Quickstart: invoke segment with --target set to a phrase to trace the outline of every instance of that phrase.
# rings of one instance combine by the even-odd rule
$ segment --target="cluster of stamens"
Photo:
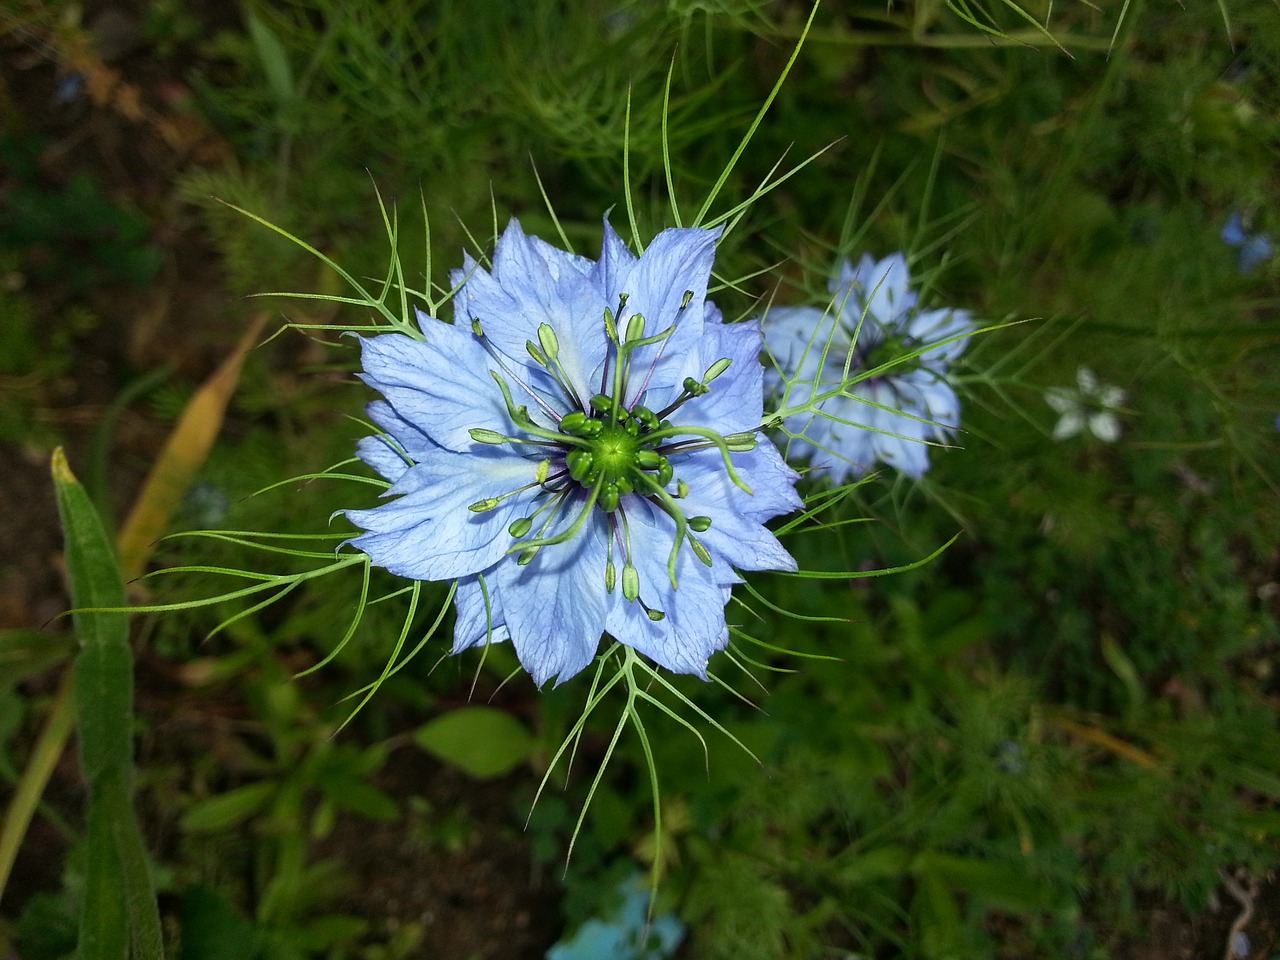
[[[472,329],[504,373],[492,372],[504,398],[508,415],[521,435],[509,436],[487,428],[473,428],[469,435],[478,442],[517,445],[523,457],[536,458],[527,448],[545,449],[546,455],[538,459],[533,483],[469,505],[474,513],[493,509],[503,500],[538,486],[535,511],[511,522],[508,527],[518,564],[528,564],[543,547],[572,540],[597,507],[607,516],[610,535],[604,578],[607,591],[613,592],[619,579],[614,559],[615,547],[622,557],[621,584],[624,598],[640,604],[651,619],[660,621],[666,615],[639,600],[639,574],[632,560],[628,498],[641,497],[673,519],[674,535],[667,566],[673,588],[679,551],[686,543],[700,562],[711,567],[712,556],[696,535],[709,529],[712,520],[705,516],[686,516],[679,502],[688,495],[687,483],[675,477],[671,456],[717,447],[731,481],[750,494],[734,469],[729,453],[753,449],[757,440],[753,433],[722,435],[706,427],[673,424],[668,417],[687,402],[709,392],[711,383],[731,365],[728,359],[716,360],[699,380],[685,377],[680,394],[659,412],[639,403],[657,361],[656,357],[636,391],[631,390],[633,352],[643,346],[659,344],[658,358],[677,325],[645,338],[643,316],[632,313],[621,337],[614,316],[622,314],[627,297],[621,296],[617,311],[604,310],[604,329],[612,349],[604,364],[599,391],[585,400],[576,392],[559,359],[559,342],[554,330],[545,322],[538,327],[538,342],[526,341],[527,352],[557,383],[571,411],[563,414],[523,381],[486,339],[480,319],[472,320]],[[534,421],[527,406],[515,403],[508,377],[557,425],[553,430]],[[548,531],[570,501],[581,503],[576,517],[556,534]],[[693,298],[691,291],[684,296],[681,312]]]

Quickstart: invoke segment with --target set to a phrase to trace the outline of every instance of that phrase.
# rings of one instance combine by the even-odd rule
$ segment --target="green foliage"
[[[421,931],[382,936],[372,919],[342,915],[349,884],[337,840],[345,820],[397,822],[427,870],[479,830],[518,829],[536,793],[528,834],[535,861],[561,878],[569,927],[599,914],[635,861],[654,866],[662,909],[679,911],[698,957],[1108,957],[1152,903],[1200,914],[1233,866],[1261,878],[1279,862],[1280,746],[1275,721],[1277,487],[1275,260],[1244,276],[1219,231],[1233,208],[1274,234],[1280,45],[1268,2],[1167,10],[1147,4],[827,3],[769,114],[728,179],[717,181],[782,69],[809,8],[751,0],[558,6],[538,3],[302,0],[246,5],[243,27],[203,41],[192,81],[206,116],[234,145],[234,164],[184,172],[177,195],[198,207],[234,294],[295,289],[290,329],[255,357],[235,417],[183,522],[208,534],[166,540],[162,559],[190,575],[147,577],[151,653],[187,683],[193,711],[235,717],[205,742],[153,753],[141,779],[142,808],[172,839],[162,872],[183,959],[413,956]],[[529,692],[507,644],[436,666],[450,628],[448,587],[407,585],[335,549],[347,528],[330,514],[382,493],[348,463],[366,396],[349,378],[353,353],[330,330],[411,324],[408,306],[447,311],[444,272],[464,246],[481,258],[508,214],[534,232],[587,244],[603,211],[641,236],[676,217],[704,222],[755,198],[720,250],[716,299],[730,317],[758,316],[762,303],[818,302],[839,256],[906,250],[932,304],[964,305],[989,325],[957,366],[964,432],[918,485],[886,472],[840,491],[805,486],[814,515],[785,523],[786,543],[811,577],[757,577],[734,594],[732,650],[711,663],[718,684],[666,678],[616,654],[597,686]],[[88,769],[118,805],[97,805],[69,860],[66,891],[29,899],[16,928],[24,957],[65,957],[87,900],[120,935],[128,902],[93,896],[112,853],[104,821],[131,823],[119,744],[136,723],[127,683],[101,684],[84,698],[115,717],[88,728]],[[63,241],[80,253],[69,287],[149,277],[145,232],[86,179],[53,198],[12,141],[21,176],[5,202],[34,214],[0,231],[5,271],[32,270]],[[65,374],[83,312],[47,330],[25,290],[0,289],[0,437],[16,436],[42,400],[36,377]],[[1116,445],[1085,435],[1057,442],[1045,390],[1072,384],[1081,365],[1126,391]],[[481,821],[385,786],[394,765],[444,762],[511,793]],[[1,634],[0,769],[14,779],[31,710],[15,686],[65,655]],[[180,46],[196,40],[180,10],[157,4],[151,29]],[[455,706],[500,687],[520,705]],[[170,416],[186,401],[178,386],[152,400]],[[383,224],[371,223],[371,181],[380,192]],[[569,768],[567,793],[539,789]],[[119,642],[104,669],[126,670]]]

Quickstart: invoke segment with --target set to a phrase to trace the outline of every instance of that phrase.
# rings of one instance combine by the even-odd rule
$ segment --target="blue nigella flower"
[[[772,308],[765,317],[764,337],[779,370],[770,373],[771,388],[785,389],[784,407],[800,407],[812,400],[817,409],[785,416],[783,424],[792,437],[789,452],[809,459],[810,466],[838,483],[866,472],[879,460],[916,479],[928,468],[927,441],[945,441],[959,423],[959,399],[945,378],[949,363],[963,352],[972,323],[969,311],[947,309],[917,310],[917,295],[909,289],[909,274],[904,254],[896,253],[877,261],[865,253],[856,268],[846,259],[829,282],[832,302],[826,310],[809,306]],[[841,391],[841,383],[864,376]]]
[[[454,324],[418,313],[423,340],[396,333],[363,338],[361,378],[385,397],[368,405],[368,414],[385,434],[361,440],[357,454],[392,483],[387,503],[345,514],[365,531],[351,541],[377,564],[413,580],[457,580],[454,651],[508,638],[536,683],[570,678],[593,660],[604,632],[671,670],[705,677],[708,658],[729,641],[724,609],[739,570],[795,569],[795,562],[763,523],[802,505],[794,489],[795,475],[769,441],[757,439],[764,399],[760,333],[755,323],[725,324],[706,294],[718,231],[696,228],[663,230],[637,258],[606,222],[599,261],[567,253],[523,232],[513,219],[496,245],[488,271],[468,256],[454,274]]]
[[[1268,234],[1260,233],[1249,234],[1245,231],[1242,213],[1237,210],[1231,212],[1221,232],[1221,238],[1227,245],[1238,248],[1238,268],[1241,273],[1248,273],[1258,265],[1272,256],[1273,252],[1272,242]]]
[[[668,913],[656,917],[649,923],[647,916],[649,893],[633,879],[622,883],[619,888],[624,898],[619,908],[607,919],[592,919],[585,922],[570,939],[559,942],[548,950],[545,960],[663,960],[673,954],[685,935],[684,926],[674,914]]]

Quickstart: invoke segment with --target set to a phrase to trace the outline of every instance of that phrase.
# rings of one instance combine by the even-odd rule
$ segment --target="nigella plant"
[[[877,261],[865,253],[856,267],[844,259],[829,282],[829,306],[771,307],[764,319],[764,337],[776,368],[770,373],[771,387],[781,395],[778,417],[789,440],[788,455],[808,461],[810,471],[837,484],[864,474],[880,461],[909,476],[919,479],[928,468],[928,445],[949,441],[959,424],[959,400],[947,377],[950,364],[963,352],[973,324],[969,311],[958,309],[919,309],[904,254],[896,253]]]
[[[362,379],[382,395],[367,411],[382,432],[359,443],[358,455],[391,483],[384,504],[345,512],[364,532],[349,541],[378,565],[413,581],[456,580],[454,651],[507,639],[536,683],[569,678],[593,662],[604,634],[670,670],[705,677],[709,657],[730,639],[724,609],[741,570],[795,570],[795,563],[763,522],[800,507],[793,473],[770,442],[757,436],[763,410],[760,332],[755,322],[726,324],[706,295],[718,229],[666,229],[636,257],[606,222],[600,258],[593,262],[525,234],[514,219],[498,241],[488,270],[469,257],[453,275],[453,323],[418,312],[419,335],[387,333],[361,339]]]

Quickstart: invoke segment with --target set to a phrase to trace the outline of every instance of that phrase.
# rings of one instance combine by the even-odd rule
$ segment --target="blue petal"
[[[877,261],[868,254],[863,255],[856,269],[851,269],[845,260],[830,286],[837,299],[837,307],[843,302],[842,321],[847,328],[854,329],[865,310],[866,315],[888,330],[900,328],[903,319],[916,303],[916,294],[909,289],[909,273],[905,256],[899,252]]]
[[[1244,230],[1242,213],[1238,210],[1232,210],[1221,232],[1221,238],[1223,242],[1231,246],[1239,247],[1246,242],[1247,236]]]
[[[466,319],[479,318],[488,339],[514,363],[522,367],[522,377],[544,395],[560,393],[543,369],[531,360],[525,344],[539,342],[538,329],[544,322],[555,332],[559,345],[559,359],[568,379],[579,395],[595,393],[592,382],[604,359],[606,342],[603,332],[603,312],[607,302],[593,278],[594,264],[585,258],[561,250],[523,232],[517,220],[512,220],[495,247],[492,273],[471,265],[463,276],[455,274],[455,283],[466,277],[462,290],[467,294],[455,310],[466,309]]]
[[[1247,239],[1239,252],[1239,269],[1241,273],[1247,273],[1251,271],[1258,265],[1272,256],[1272,245],[1269,236],[1265,234],[1255,234]]]
[[[731,360],[727,369],[711,383],[709,393],[685,403],[673,417],[676,422],[715,429],[722,434],[754,430],[761,425],[763,410],[763,368],[758,359],[762,344],[758,322],[753,321],[732,324],[714,322],[705,324],[700,350],[699,364],[703,371],[719,359]]]
[[[570,542],[543,547],[527,565],[518,565],[510,557],[485,573],[493,595],[500,597],[505,622],[520,661],[539,686],[554,677],[561,683],[582,670],[594,659],[613,598],[606,594],[604,576],[606,555],[603,517],[597,510],[580,532]],[[576,513],[576,507],[570,507],[566,514]]]
[[[604,292],[606,296],[615,296],[622,282],[638,259],[631,251],[605,218],[603,224],[603,236],[600,260],[593,267],[592,276],[597,288]],[[617,302],[608,303],[611,310],[617,311]]]
[[[456,654],[466,649],[489,642],[502,642],[509,639],[500,598],[486,576],[483,587],[478,576],[458,578],[454,599],[456,616],[452,652]],[[486,590],[488,598],[488,608],[485,602]]]
[[[741,477],[754,490],[751,495],[737,487],[728,476],[718,451],[702,451],[678,466],[676,474],[688,484],[689,492],[681,504],[687,516],[708,516],[712,522],[710,528],[698,537],[711,551],[739,570],[796,570],[796,562],[764,525],[764,521],[799,508],[804,504],[793,488],[798,475],[787,466],[769,440],[763,438],[754,450],[734,454],[733,461]]]
[[[366,405],[366,412],[373,423],[387,433],[414,462],[430,457],[439,446],[423,430],[401,417],[386,400],[375,400]]]
[[[371,509],[346,511],[346,517],[366,531],[349,542],[369,555],[373,562],[401,576],[418,580],[450,579],[482,571],[502,558],[511,540],[504,528],[527,509],[532,493],[505,498],[494,509],[473,513],[467,506],[483,499],[500,496],[533,481],[537,464],[514,454],[508,449],[477,445],[474,451],[462,455],[442,448],[408,470],[388,492],[397,498]]]
[[[919,357],[919,362],[926,366],[937,366],[957,359],[967,346],[968,338],[950,340],[972,331],[972,316],[967,310],[938,309],[918,312],[907,325],[907,333],[924,345],[938,344],[923,351]],[[939,343],[947,340],[951,342]]]
[[[645,389],[676,389],[686,376],[700,377],[704,369],[697,369],[704,316],[705,295],[720,229],[674,228],[660,232],[628,271],[610,278],[615,286],[606,289],[606,299],[613,307],[622,293],[628,297],[624,314],[618,318],[619,333],[625,335],[627,320],[638,313],[644,317],[643,336],[653,336],[674,325],[673,333],[664,341],[636,349],[632,355],[632,378],[634,395],[626,399],[630,404]],[[693,294],[687,304],[682,307],[687,292]]]
[[[667,566],[675,527],[671,519],[647,502],[636,498],[627,511],[632,559],[640,578],[640,599],[666,615],[661,621],[653,622],[639,605],[619,597],[610,614],[606,628],[612,636],[674,672],[689,673],[705,678],[707,662],[712,654],[726,645],[729,637],[723,610],[732,590],[727,584],[739,579],[714,556],[715,567],[709,568],[697,560],[689,546],[681,546],[676,563],[676,588],[672,586]]]
[[[361,339],[363,373],[359,377],[383,395],[400,419],[417,427],[441,446],[461,453],[475,446],[468,431],[478,426],[509,433],[511,426],[500,391],[490,375],[491,360],[470,330],[465,332],[443,322],[432,320],[425,322],[430,341],[425,343],[400,334],[387,334]]]
[[[385,479],[392,482],[399,480],[412,464],[401,450],[382,434],[363,438],[358,441],[356,447],[357,456],[376,471]]]

